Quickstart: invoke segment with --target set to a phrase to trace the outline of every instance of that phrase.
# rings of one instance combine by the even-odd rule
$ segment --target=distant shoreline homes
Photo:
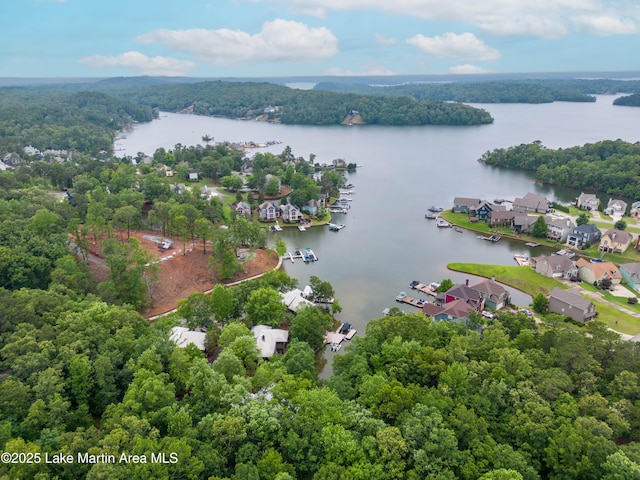
[[[566,244],[574,249],[584,249],[597,243],[600,251],[604,253],[622,253],[633,244],[636,250],[640,249],[637,239],[631,233],[615,228],[601,230],[594,224],[577,225],[571,217],[557,214],[551,208],[552,204],[545,196],[527,192],[523,197],[516,198],[512,201],[497,199],[492,202],[477,198],[457,197],[453,200],[452,213],[467,213],[472,224],[484,220],[489,227],[507,227],[512,229],[515,234],[530,234],[539,216],[544,215],[547,230],[546,237],[551,240]],[[576,201],[576,206],[586,211],[597,211],[600,201],[594,194],[581,194]],[[623,217],[627,210],[627,203],[617,199],[610,199],[604,211],[607,215]],[[640,215],[640,202],[634,202],[631,207],[630,216],[637,219]],[[511,204],[510,210],[505,204]]]

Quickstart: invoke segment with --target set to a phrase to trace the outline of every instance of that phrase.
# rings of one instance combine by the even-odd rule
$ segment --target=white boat
[[[300,225],[299,224],[298,229],[301,231],[306,231],[306,228],[304,226]]]

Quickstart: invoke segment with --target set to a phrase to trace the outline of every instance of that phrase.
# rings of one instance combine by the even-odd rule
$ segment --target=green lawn
[[[527,293],[532,296],[541,293],[548,295],[554,287],[566,289],[566,285],[552,278],[546,277],[537,273],[528,266],[509,266],[482,264],[460,263],[452,263],[447,266],[452,270],[489,278],[495,275],[496,281],[510,286]]]
[[[625,334],[634,335],[640,333],[640,319],[624,313],[612,306],[597,301],[590,297],[585,296],[585,298],[594,303],[597,314],[597,320],[602,322],[612,329]]]
[[[554,248],[566,248],[566,245],[546,238],[539,238],[524,234],[517,234],[509,227],[490,228],[485,221],[479,221],[475,223],[470,222],[468,214],[460,213],[454,213],[448,210],[440,214],[443,218],[457,226],[484,234],[497,234],[504,237],[525,242],[533,242]]]
[[[632,242],[632,244],[623,254],[611,253],[606,253],[603,257],[605,261],[609,261],[617,265],[628,263],[640,262],[640,252],[636,251],[633,247],[636,242]],[[580,254],[592,257],[600,257],[601,253],[598,249],[597,244],[585,250],[581,250]]]
[[[599,221],[595,220],[593,220],[589,222],[595,224],[598,228],[603,229],[612,229],[614,224]],[[634,226],[636,225],[631,225],[627,224],[627,226],[625,230],[630,232],[631,233],[636,233],[636,234],[640,233],[640,227]]]

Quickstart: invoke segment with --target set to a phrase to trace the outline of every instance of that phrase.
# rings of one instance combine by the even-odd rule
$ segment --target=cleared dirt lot
[[[171,257],[159,263],[159,280],[151,289],[152,304],[148,310],[143,312],[144,316],[149,317],[168,311],[176,307],[179,299],[186,298],[192,293],[210,290],[218,283],[216,276],[206,267],[211,249],[207,245],[207,253],[204,255],[202,244],[196,243],[194,248],[191,252],[191,243],[187,244],[187,255],[182,254],[183,243],[172,238],[173,248],[169,250],[158,250],[158,243],[148,238],[153,236],[160,237],[152,232],[136,232],[130,233],[139,240],[141,245],[156,259]],[[237,274],[230,282],[237,281],[257,275],[276,267],[278,263],[278,259],[276,255],[263,250],[256,250],[249,260],[245,260],[245,270]],[[100,242],[90,245],[92,257],[89,258],[91,271],[98,282],[107,281],[109,271],[107,267],[99,262],[102,255]]]

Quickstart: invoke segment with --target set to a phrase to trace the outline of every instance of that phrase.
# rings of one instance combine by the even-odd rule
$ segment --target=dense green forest
[[[406,84],[390,86],[375,86],[360,84],[322,82],[313,87],[317,90],[346,92],[367,95],[395,96],[402,95],[421,100],[427,99],[445,101],[485,103],[548,103],[556,101],[589,102],[595,102],[595,97],[569,89],[530,83],[508,82],[487,82],[467,83],[463,82]]]
[[[30,145],[42,151],[49,149],[77,151],[96,155],[101,151],[111,152],[115,133],[124,126],[137,122],[149,121],[153,118],[151,108],[98,92],[69,92],[63,89],[39,88],[0,88],[0,151],[22,153],[25,146]]]
[[[255,117],[263,114],[268,106],[279,107],[279,111],[270,113],[270,118],[289,124],[335,125],[342,123],[352,110],[357,110],[366,124],[407,125],[440,124],[465,125],[491,123],[492,119],[488,112],[463,105],[426,100],[418,101],[403,97],[391,98],[293,89],[269,83],[215,81],[176,85],[167,85],[132,89],[112,90],[113,93],[141,104],[167,111],[180,111],[193,106],[194,113],[235,118]]]
[[[426,99],[449,101],[481,103],[547,103],[557,101],[584,102],[595,102],[594,94],[640,93],[640,80],[584,79],[527,79],[520,80],[431,83],[409,83],[398,85],[374,85],[340,82],[320,82],[313,88],[318,90],[369,95],[405,95],[419,100]],[[615,101],[614,105],[624,105]]]
[[[640,94],[636,93],[631,95],[620,97],[613,101],[614,105],[625,106],[640,106]]]
[[[635,199],[640,198],[640,143],[633,144],[619,140],[612,141],[608,140],[590,144],[557,150],[545,148],[539,141],[485,152],[478,161],[490,165],[535,171],[535,178],[541,182],[579,188],[587,188],[606,192],[610,194]]]

